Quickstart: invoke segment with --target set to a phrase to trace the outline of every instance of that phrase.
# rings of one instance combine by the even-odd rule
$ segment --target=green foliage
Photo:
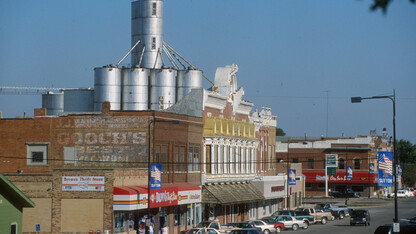
[[[284,136],[287,134],[280,128],[276,128],[276,136]]]
[[[383,11],[384,15],[386,13],[388,5],[393,1],[391,0],[373,0],[373,4],[371,5],[370,9],[373,11],[377,10],[379,8]],[[412,3],[415,3],[415,0],[408,0]]]
[[[416,183],[416,163],[404,163],[402,167],[403,168],[403,172],[402,177],[404,181],[404,184],[411,187],[414,187]]]
[[[402,163],[416,163],[416,145],[414,145],[409,141],[401,139],[397,143],[397,153],[399,158],[399,162]]]

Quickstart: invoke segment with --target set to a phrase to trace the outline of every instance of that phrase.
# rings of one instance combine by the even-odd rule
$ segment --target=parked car
[[[334,197],[340,197],[338,198],[347,197],[355,197],[357,198],[361,196],[362,195],[358,192],[356,192],[351,189],[346,189],[344,190],[338,191],[334,191],[330,194]]]
[[[279,233],[283,230],[285,230],[285,227],[283,223],[277,221],[276,217],[267,216],[260,219],[269,224],[273,224],[275,228],[277,233]]]
[[[400,223],[400,233],[403,234],[412,234],[416,233],[416,224]],[[375,230],[374,234],[389,234],[393,233],[393,229],[392,224],[386,224],[380,226]]]
[[[332,219],[332,215],[331,212],[324,212],[321,208],[319,211],[314,209],[315,208],[301,208],[296,210],[297,211],[303,211],[310,215],[314,216],[314,218],[315,222],[319,222],[323,224],[326,224],[328,220]]]
[[[245,222],[253,225],[254,227],[259,228],[260,228],[262,233],[265,234],[275,233],[276,231],[274,224],[269,224],[262,220],[252,220],[248,221],[245,221]]]
[[[282,216],[277,216],[277,220],[282,223],[283,223],[286,229],[291,229],[295,231],[301,228],[307,229],[309,225],[304,221],[303,220],[299,220],[292,216],[284,215],[280,215]]]
[[[330,213],[330,217],[329,220],[331,221],[335,220],[335,215],[334,215],[332,210],[328,209],[318,208],[316,208],[314,209],[318,212],[326,212]]]
[[[326,209],[330,209],[332,214],[333,215],[337,218],[342,219],[346,216],[349,216],[349,212],[350,212],[348,207],[344,205],[334,205],[330,203],[319,203],[321,204],[317,204],[315,207]]]
[[[305,221],[306,225],[310,226],[308,225],[315,223],[315,221],[314,216],[310,215],[303,211],[284,210],[280,211],[277,211],[270,216],[275,217],[282,215],[287,215],[295,217],[298,221],[299,220]]]
[[[256,229],[252,228],[246,228],[242,229],[235,229],[229,232],[229,234],[261,234],[261,232]]]
[[[356,224],[364,224],[365,226],[369,226],[370,224],[371,219],[369,211],[365,209],[354,209],[353,211],[352,209],[350,220],[350,225],[353,226]]]
[[[400,220],[401,223],[407,223],[416,224],[416,216],[415,216],[411,218],[401,219]]]
[[[186,231],[185,234],[220,234],[220,232],[215,229],[211,228],[193,228],[191,229]]]
[[[233,229],[227,226],[222,227],[220,223],[217,221],[203,221],[194,226],[194,228],[211,228],[217,230],[221,233],[227,233]]]
[[[407,198],[409,197],[408,192],[407,194],[405,190],[397,190],[397,197],[400,198]],[[394,197],[395,195],[395,193],[394,192],[390,194],[390,197]]]

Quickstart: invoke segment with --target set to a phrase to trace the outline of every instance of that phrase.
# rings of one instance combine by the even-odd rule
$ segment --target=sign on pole
[[[294,169],[289,169],[289,185],[296,185],[296,170]]]
[[[369,168],[369,170],[370,174],[374,174],[375,171],[375,167],[374,163],[370,163]]]
[[[353,170],[351,166],[348,166],[347,169],[347,179],[352,179],[353,177]]]
[[[329,167],[328,165],[327,170],[327,175],[336,175],[336,167]]]
[[[397,169],[398,176],[402,176],[402,168],[399,164],[398,167],[398,171]]]
[[[381,186],[385,186],[389,187],[393,186],[393,166],[392,168],[393,153],[391,152],[379,152],[378,155],[378,185]]]
[[[160,189],[162,188],[161,177],[161,164],[151,164],[151,170],[150,185],[150,189]]]
[[[331,167],[331,166],[333,167],[337,167],[338,165],[338,155],[336,154],[328,154],[324,155],[326,156],[326,166]]]

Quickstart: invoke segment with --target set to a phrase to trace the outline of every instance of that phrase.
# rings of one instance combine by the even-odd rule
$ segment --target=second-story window
[[[360,159],[354,159],[354,169],[360,169]]]
[[[314,159],[308,159],[308,169],[314,169]]]
[[[343,159],[339,159],[338,165],[339,163],[338,167],[339,165],[339,169],[345,169],[345,160]]]
[[[152,16],[156,16],[156,13],[157,5],[158,4],[154,3],[152,5]]]

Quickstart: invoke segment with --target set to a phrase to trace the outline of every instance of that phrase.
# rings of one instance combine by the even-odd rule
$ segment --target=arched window
[[[354,159],[354,169],[360,169],[360,159]]]
[[[339,166],[339,169],[345,169],[345,160],[343,159],[339,159],[339,164],[338,162]]]

